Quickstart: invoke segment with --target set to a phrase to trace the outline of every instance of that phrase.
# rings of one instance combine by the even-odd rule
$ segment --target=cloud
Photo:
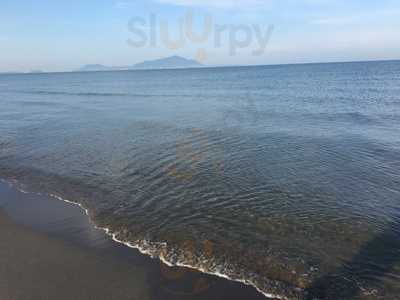
[[[246,8],[265,7],[270,5],[271,1],[269,0],[157,0],[157,2],[162,3],[175,5],[180,6],[196,6],[209,7],[230,8]]]
[[[382,19],[386,21],[391,20],[396,17],[396,18],[400,16],[400,10],[396,9],[391,9],[389,10],[382,10],[353,14],[355,15],[337,16],[331,17],[327,17],[311,20],[311,24],[319,25],[336,26],[345,25],[366,24],[376,21],[382,24]]]
[[[347,25],[356,23],[361,20],[363,19],[358,16],[346,16],[344,17],[329,17],[317,19],[311,21],[311,24],[320,25]]]
[[[121,0],[123,1],[118,1],[115,3],[115,7],[120,8],[124,8],[128,7],[132,5],[132,2]]]
[[[227,8],[239,8],[243,9],[262,8],[269,8],[273,5],[280,5],[284,4],[293,5],[312,5],[323,6],[342,3],[343,0],[152,0],[159,3],[170,4],[180,6],[193,6],[204,7]]]

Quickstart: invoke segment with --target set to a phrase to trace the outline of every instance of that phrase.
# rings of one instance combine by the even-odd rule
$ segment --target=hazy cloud
[[[198,6],[209,7],[232,8],[246,8],[263,7],[267,7],[271,4],[271,0],[213,0],[157,0],[160,3],[170,4],[182,6]]]
[[[315,19],[311,21],[312,24],[321,25],[338,26],[343,25],[366,24],[373,21],[378,21],[382,23],[383,21],[387,22],[387,18],[394,19],[392,18],[400,16],[400,10],[396,10],[390,9],[392,10],[383,10],[353,14],[354,15],[344,15],[340,16],[326,17]]]

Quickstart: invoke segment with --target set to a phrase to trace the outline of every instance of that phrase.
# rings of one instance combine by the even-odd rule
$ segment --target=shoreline
[[[209,272],[202,268],[197,268],[187,264],[177,262],[176,264],[172,264],[166,259],[162,256],[153,256],[150,251],[147,251],[143,248],[130,242],[123,241],[117,238],[118,233],[113,233],[109,228],[105,227],[99,227],[91,220],[90,216],[89,209],[85,208],[82,204],[65,199],[59,196],[53,194],[49,194],[49,196],[56,199],[67,203],[73,205],[77,206],[84,211],[90,222],[94,227],[96,229],[101,230],[115,242],[123,245],[129,248],[137,250],[142,254],[150,257],[154,259],[159,259],[163,263],[169,267],[179,267],[191,269],[208,275],[215,276],[228,280],[240,283],[254,288],[268,299],[285,300],[290,300],[289,298],[284,296],[266,293],[259,289],[255,284],[248,280],[240,279],[233,279],[226,275],[221,273],[215,273]],[[148,241],[144,241],[145,245]]]
[[[117,234],[112,234],[108,228],[99,229],[89,218],[89,211],[80,204],[64,199],[55,195],[48,195],[31,193],[19,190],[15,185],[5,180],[0,180],[0,213],[1,219],[6,219],[9,227],[22,228],[45,239],[55,240],[62,243],[72,243],[72,247],[78,247],[79,251],[84,249],[89,257],[99,254],[101,257],[105,253],[115,259],[126,263],[127,274],[133,271],[128,268],[133,267],[138,273],[137,265],[129,265],[132,261],[137,264],[139,262],[141,275],[149,278],[154,282],[160,282],[161,286],[152,287],[140,285],[151,296],[147,298],[141,295],[139,299],[205,299],[244,299],[254,300],[263,299],[280,299],[271,295],[266,295],[248,283],[230,279],[222,274],[212,274],[184,265],[173,266],[161,257],[152,257],[138,246],[118,240]],[[154,296],[154,290],[165,290],[163,284],[172,285],[176,291],[169,290],[168,295]],[[105,266],[115,265],[106,261]],[[64,224],[57,225],[60,218]],[[203,283],[203,288],[198,287],[198,283]],[[3,199],[13,198],[12,205],[10,200]],[[10,297],[5,299],[23,299]],[[56,217],[50,216],[55,211]],[[36,218],[39,213],[40,221]],[[50,226],[53,222],[57,226]],[[50,270],[50,272],[57,272],[57,270]],[[108,272],[111,277],[114,273]],[[31,299],[40,299],[33,296]],[[23,268],[20,272],[26,272]],[[46,286],[41,288],[46,290]]]

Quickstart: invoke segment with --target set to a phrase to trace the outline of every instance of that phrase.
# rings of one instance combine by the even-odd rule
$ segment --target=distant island
[[[35,70],[31,70],[29,73],[35,74],[38,73],[43,73],[45,72],[39,69],[33,69]]]
[[[205,66],[195,60],[187,59],[183,57],[177,56],[173,56],[155,60],[146,61],[130,66],[107,66],[99,64],[89,64],[84,66],[78,70],[82,72],[99,71],[106,71],[129,70],[140,70],[163,69],[170,69],[193,68],[197,68]]]

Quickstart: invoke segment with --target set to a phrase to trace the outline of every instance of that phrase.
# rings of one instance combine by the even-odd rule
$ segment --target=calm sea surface
[[[251,283],[265,293],[295,298],[317,296],[323,299],[398,299],[400,292],[400,62],[373,62],[367,63],[325,64],[177,70],[8,75],[0,75],[0,177],[17,181],[27,190],[53,194],[83,204],[98,226],[110,228],[120,240],[131,242],[153,256],[158,256],[172,264],[186,265]]]

